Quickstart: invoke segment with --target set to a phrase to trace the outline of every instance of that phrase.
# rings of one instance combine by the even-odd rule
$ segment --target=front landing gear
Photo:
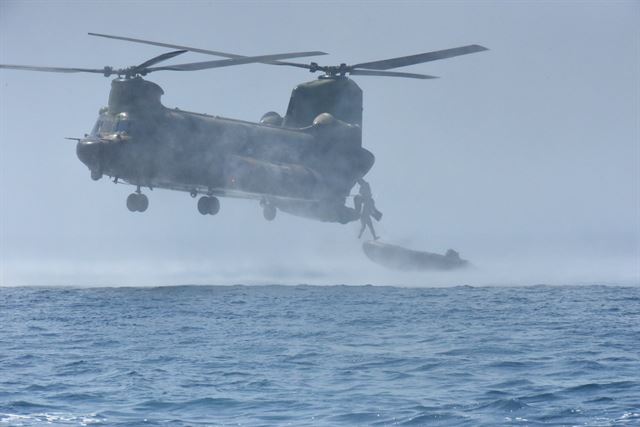
[[[91,171],[91,179],[95,181],[97,181],[101,179],[103,175],[101,170],[93,169]]]
[[[129,211],[134,212],[143,212],[147,210],[149,203],[147,196],[143,194],[137,192],[131,194],[127,197],[126,204]]]
[[[276,208],[273,204],[268,202],[268,201],[263,199],[260,203],[263,209],[263,214],[264,218],[268,221],[273,221],[275,218],[277,213],[277,209]]]
[[[199,212],[203,215],[214,215],[218,213],[220,209],[220,204],[219,200],[215,197],[211,196],[202,196],[198,201],[197,207]]]

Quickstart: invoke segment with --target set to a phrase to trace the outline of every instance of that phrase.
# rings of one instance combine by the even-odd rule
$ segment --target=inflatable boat
[[[426,252],[407,249],[400,246],[390,244],[377,241],[365,241],[362,246],[364,252],[369,259],[378,264],[388,268],[400,270],[451,270],[463,268],[471,265],[468,261],[461,259],[457,251],[449,249],[444,255]]]

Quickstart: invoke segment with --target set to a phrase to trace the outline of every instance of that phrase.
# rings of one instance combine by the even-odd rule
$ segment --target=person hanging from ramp
[[[371,218],[372,217],[378,221],[380,221],[382,214],[375,206],[375,202],[372,196],[370,185],[363,179],[358,179],[359,189],[359,195],[355,196],[354,200],[355,208],[360,214],[360,218],[361,226],[358,238],[361,238],[366,228],[368,227],[374,240],[378,240],[379,236],[376,235]]]

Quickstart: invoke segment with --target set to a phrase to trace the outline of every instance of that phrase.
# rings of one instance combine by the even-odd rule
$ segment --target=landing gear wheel
[[[148,197],[146,195],[142,194],[138,194],[138,212],[142,212],[146,211],[149,205]]]
[[[143,194],[136,193],[132,193],[127,197],[126,204],[129,211],[134,212],[143,212],[147,210],[149,203],[147,196]]]
[[[212,197],[209,197],[210,202],[209,203],[209,214],[211,215],[215,215],[219,212],[220,208],[220,204],[219,200],[215,197],[211,196]]]
[[[91,170],[91,179],[95,181],[99,180],[101,179],[103,175],[101,171],[99,170]]]
[[[215,197],[203,196],[198,201],[197,207],[200,214],[205,215],[214,215],[218,213],[220,208],[220,204],[219,200]]]
[[[126,203],[128,210],[132,212],[136,212],[137,210],[138,193],[131,193],[127,198]]]
[[[276,207],[270,204],[265,204],[263,207],[263,214],[264,218],[268,221],[272,221],[276,218],[277,211]]]
[[[197,208],[200,214],[205,215],[207,215],[209,211],[209,198],[205,196],[203,196],[198,200],[197,204]]]

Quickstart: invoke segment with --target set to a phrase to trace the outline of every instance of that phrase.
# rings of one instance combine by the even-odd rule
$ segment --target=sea
[[[640,426],[640,287],[572,286],[407,288],[378,286],[234,286],[107,287],[103,288],[27,287],[0,287],[0,426],[512,426]]]

